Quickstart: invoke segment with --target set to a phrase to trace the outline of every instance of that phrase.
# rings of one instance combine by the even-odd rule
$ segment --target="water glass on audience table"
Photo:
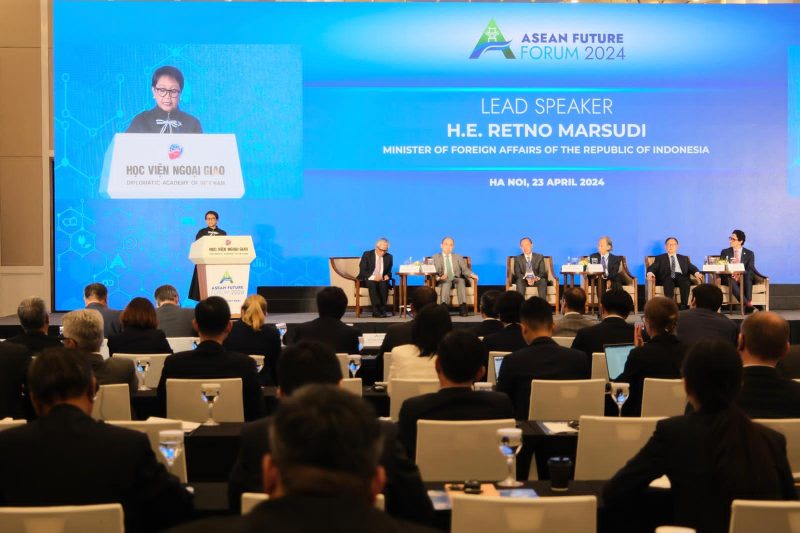
[[[217,426],[220,424],[213,419],[213,407],[220,394],[221,385],[218,383],[203,383],[201,386],[202,399],[208,404],[208,419],[202,424],[205,426]]]
[[[183,430],[161,430],[159,433],[159,451],[166,461],[169,467],[172,468],[177,458],[183,453],[184,435]]]
[[[278,323],[274,326],[277,328],[282,341],[287,330],[287,326],[286,323]]]
[[[518,428],[503,428],[497,430],[497,435],[500,453],[506,458],[508,473],[505,479],[497,483],[497,486],[504,487],[519,487],[524,484],[516,480],[516,474],[514,466],[514,459],[521,449],[522,445],[522,430]]]
[[[361,360],[361,356],[356,354],[348,355],[348,366],[350,373],[350,378],[355,378],[357,373],[361,366],[362,361]]]
[[[136,370],[139,381],[138,391],[143,391],[152,390],[146,386],[146,373],[149,368],[150,364],[150,357],[138,357],[135,362]]]
[[[618,416],[621,417],[622,415],[622,407],[628,398],[629,396],[629,383],[613,383],[613,381],[610,385],[610,391],[612,398],[616,404],[618,408]]]

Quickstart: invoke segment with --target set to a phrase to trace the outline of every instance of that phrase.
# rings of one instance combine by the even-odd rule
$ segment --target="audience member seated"
[[[644,378],[679,379],[684,356],[688,348],[676,337],[674,332],[678,317],[678,308],[673,299],[657,296],[648,301],[644,310],[644,326],[650,341],[643,342],[641,327],[636,326],[635,343],[636,347],[630,352],[622,373],[614,379],[611,375],[611,381],[631,384],[629,396],[622,409],[623,416],[640,416],[644,382]]]
[[[553,335],[559,337],[575,337],[579,330],[589,326],[597,325],[599,321],[593,316],[585,315],[586,299],[587,301],[586,293],[581,287],[572,287],[564,290],[562,301],[563,316],[556,320]]]
[[[195,309],[195,318],[193,326],[199,333],[200,343],[195,350],[176,353],[166,357],[157,392],[162,411],[166,412],[166,380],[172,378],[192,379],[209,378],[242,378],[242,386],[244,414],[246,420],[253,420],[264,416],[264,402],[255,361],[247,355],[227,350],[223,347],[223,342],[231,330],[230,311],[227,301],[218,296],[212,296],[198,303]]]
[[[184,308],[180,307],[179,293],[175,287],[170,285],[162,285],[155,290],[154,297],[157,307],[156,312],[158,319],[158,327],[164,332],[167,337],[193,337],[197,334],[193,329],[192,322],[194,318],[194,310],[190,308]]]
[[[690,309],[680,311],[677,326],[677,336],[684,343],[690,347],[700,340],[712,338],[719,338],[727,340],[736,346],[738,341],[739,327],[726,316],[718,312],[723,303],[723,293],[717,285],[703,283],[696,286],[693,291],[693,298]]]
[[[102,315],[104,328],[104,338],[108,338],[121,332],[122,328],[119,320],[121,311],[109,308],[108,303],[108,291],[105,285],[101,283],[91,283],[84,288],[84,300],[86,308],[96,310]]]
[[[109,354],[112,356],[116,353],[145,354],[159,354],[172,353],[172,349],[169,344],[163,331],[158,328],[158,321],[155,309],[148,299],[140,297],[134,297],[123,311],[119,319],[123,328],[122,332],[109,338],[108,343]]]
[[[483,321],[472,328],[472,332],[479,337],[485,337],[491,334],[503,330],[503,325],[499,318],[495,309],[496,301],[502,292],[496,290],[491,290],[484,292],[480,299],[480,311]]]
[[[297,325],[289,330],[286,336],[288,345],[305,340],[317,341],[328,345],[337,353],[343,353],[354,354],[359,353],[359,337],[363,334],[358,330],[341,322],[347,308],[347,296],[340,287],[326,287],[319,291],[316,297],[319,317],[311,321]]]
[[[778,362],[776,369],[780,376],[791,379],[800,379],[800,345],[790,345],[788,353],[782,358]]]
[[[434,360],[439,342],[452,328],[452,323],[447,306],[440,304],[430,304],[421,310],[414,322],[414,327],[412,333],[412,343],[399,346],[392,350],[392,358],[388,376],[389,382],[393,379],[437,379]]]
[[[63,316],[62,321],[64,345],[70,348],[76,348],[82,351],[84,357],[90,364],[98,385],[121,383],[128,384],[131,396],[138,389],[138,380],[133,362],[129,360],[112,358],[106,359],[99,353],[103,338],[103,317],[98,311],[91,309],[82,309],[69,312]]]
[[[693,528],[699,532],[727,533],[731,504],[734,499],[792,500],[797,498],[786,454],[786,441],[783,435],[754,423],[735,404],[742,382],[742,363],[734,347],[728,342],[714,339],[701,341],[691,348],[684,362],[683,375],[688,399],[696,412],[659,421],[650,440],[604,487],[602,498],[607,511],[619,516],[621,521],[630,527],[630,516],[642,493],[648,490],[649,483],[663,475],[669,478],[674,511],[670,524]]]
[[[76,350],[64,348],[50,348],[42,352],[30,366],[29,384],[32,401],[39,418],[25,425],[0,432],[0,506],[47,506],[119,503],[123,506],[126,532],[148,532],[160,530],[192,518],[192,497],[170,473],[157,461],[146,434],[95,421],[90,416],[97,385],[87,360]]]
[[[521,305],[524,301],[524,297],[519,293],[515,291],[504,291],[497,299],[495,307],[498,316],[504,327],[502,330],[484,337],[483,342],[488,351],[502,351],[509,352],[521,349],[528,345],[522,335],[521,331],[519,310]]]
[[[789,326],[786,320],[773,312],[760,312],[748,317],[743,323],[738,345],[739,352],[744,366],[744,377],[738,404],[745,413],[752,418],[800,418],[800,383],[779,375],[776,369],[777,362],[786,355],[789,349]]]
[[[413,318],[409,321],[396,323],[389,326],[387,332],[379,349],[376,360],[377,366],[377,373],[380,381],[384,374],[384,362],[383,357],[384,353],[391,352],[395,347],[412,343],[412,334],[414,326],[416,322],[416,318],[420,310],[430,304],[436,303],[437,295],[434,289],[426,286],[423,286],[415,288],[411,296],[410,303],[411,308],[410,313]]]
[[[8,417],[16,419],[26,419],[32,417],[32,409],[25,389],[27,381],[26,376],[31,359],[31,355],[25,346],[9,342],[0,342],[0,419]]]
[[[386,501],[386,511],[394,517],[429,524],[433,516],[433,509],[416,466],[407,456],[398,439],[397,426],[390,422],[381,422],[384,446],[379,462],[385,469],[387,477],[384,493]],[[286,349],[281,356],[279,369],[280,383],[278,394],[282,399],[290,396],[304,385],[314,384],[338,385],[342,378],[341,367],[332,350],[327,346],[317,342],[305,341]],[[263,492],[262,465],[263,456],[270,451],[267,435],[270,419],[266,418],[243,425],[241,433],[241,447],[230,476],[229,495],[231,509],[238,511],[242,492]]]
[[[633,310],[633,302],[629,294],[619,287],[605,292],[601,295],[601,313],[602,321],[598,324],[580,329],[576,334],[571,348],[583,351],[586,355],[591,362],[592,353],[604,351],[604,346],[608,344],[632,344],[634,340],[634,326],[625,321]]]
[[[505,356],[497,381],[496,390],[507,394],[511,399],[518,420],[527,420],[531,389],[531,380],[536,379],[566,380],[589,379],[591,372],[590,364],[584,354],[577,350],[559,346],[551,337],[554,326],[551,306],[544,300],[537,297],[531,297],[520,306],[520,315],[522,334],[529,346]]]
[[[255,294],[247,297],[241,308],[240,320],[233,323],[231,331],[223,344],[226,349],[250,355],[261,355],[265,357],[263,367],[259,374],[259,379],[262,385],[277,385],[277,365],[281,350],[281,338],[276,326],[266,323],[267,311],[267,302],[262,296]]]
[[[469,331],[457,330],[446,334],[439,345],[435,362],[435,366],[441,389],[437,392],[423,395],[408,399],[403,403],[399,415],[399,426],[400,438],[411,458],[415,458],[418,420],[478,420],[514,418],[514,411],[509,398],[506,394],[490,391],[472,391],[473,383],[482,379],[486,373],[485,362],[489,353],[481,342]]]
[[[30,297],[21,301],[17,309],[17,313],[23,332],[5,341],[22,345],[33,355],[48,347],[60,347],[61,343],[58,338],[48,336],[50,318],[47,306],[43,299],[36,297]]]

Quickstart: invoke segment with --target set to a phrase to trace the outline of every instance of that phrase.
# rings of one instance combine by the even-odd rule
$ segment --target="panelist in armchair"
[[[469,268],[463,256],[453,253],[454,241],[451,237],[445,237],[441,243],[442,253],[433,254],[433,261],[436,271],[435,282],[440,288],[440,303],[444,303],[449,305],[451,289],[455,286],[461,316],[467,316],[466,293],[466,279],[470,278],[477,281],[478,277]]]
[[[611,283],[611,289],[616,289],[620,287],[620,282],[618,278],[621,261],[621,256],[612,254],[613,246],[612,239],[608,236],[602,236],[598,242],[598,252],[592,253],[589,257],[589,262],[595,262],[602,265],[604,269],[604,273],[603,278]]]
[[[379,318],[386,316],[386,309],[389,287],[392,281],[391,275],[393,260],[392,254],[388,253],[389,243],[384,236],[377,240],[374,250],[368,250],[363,253],[360,261],[358,278],[367,285],[372,309],[372,316]]]
[[[679,286],[682,310],[688,308],[688,299],[691,282],[690,275],[702,283],[702,276],[696,266],[692,264],[687,256],[678,254],[678,240],[674,237],[668,237],[665,241],[666,253],[656,256],[654,262],[647,269],[647,278],[655,281],[657,285],[662,285],[665,297],[672,298],[675,286]]]
[[[543,255],[533,252],[533,243],[531,237],[523,237],[520,241],[520,246],[522,253],[514,257],[514,280],[517,292],[525,296],[527,286],[536,286],[538,291],[538,296],[547,301],[547,291],[548,275]]]
[[[733,279],[732,290],[733,294],[745,307],[745,312],[749,313],[753,311],[752,298],[752,293],[753,277],[755,272],[754,259],[754,253],[750,250],[743,247],[746,237],[745,233],[741,230],[732,230],[729,240],[731,246],[721,251],[720,257],[726,260],[730,263],[743,263],[745,271],[741,273],[736,273],[732,274]],[[744,279],[744,301],[740,296],[739,279],[742,275]]]

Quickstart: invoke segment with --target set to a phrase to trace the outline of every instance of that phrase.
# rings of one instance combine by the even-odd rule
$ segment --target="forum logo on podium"
[[[494,19],[491,19],[469,58],[472,59],[479,59],[486,51],[501,51],[506,59],[516,59],[516,58],[510,47],[511,40],[506,40],[502,32],[499,28]]]

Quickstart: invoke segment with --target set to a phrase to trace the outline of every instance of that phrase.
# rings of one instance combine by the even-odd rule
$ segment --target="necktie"
[[[740,250],[735,250],[734,255],[734,263],[740,263]]]
[[[670,277],[675,280],[676,274],[676,257],[674,256],[670,256]]]
[[[608,273],[606,257],[602,255],[601,259],[601,263],[605,274],[607,275]]]
[[[448,254],[445,259],[445,272],[449,280],[453,278],[453,269],[451,261],[451,255]]]
[[[373,274],[373,276],[378,276],[380,279],[382,276],[383,267],[382,256],[377,256],[376,254],[376,265],[375,270]]]

